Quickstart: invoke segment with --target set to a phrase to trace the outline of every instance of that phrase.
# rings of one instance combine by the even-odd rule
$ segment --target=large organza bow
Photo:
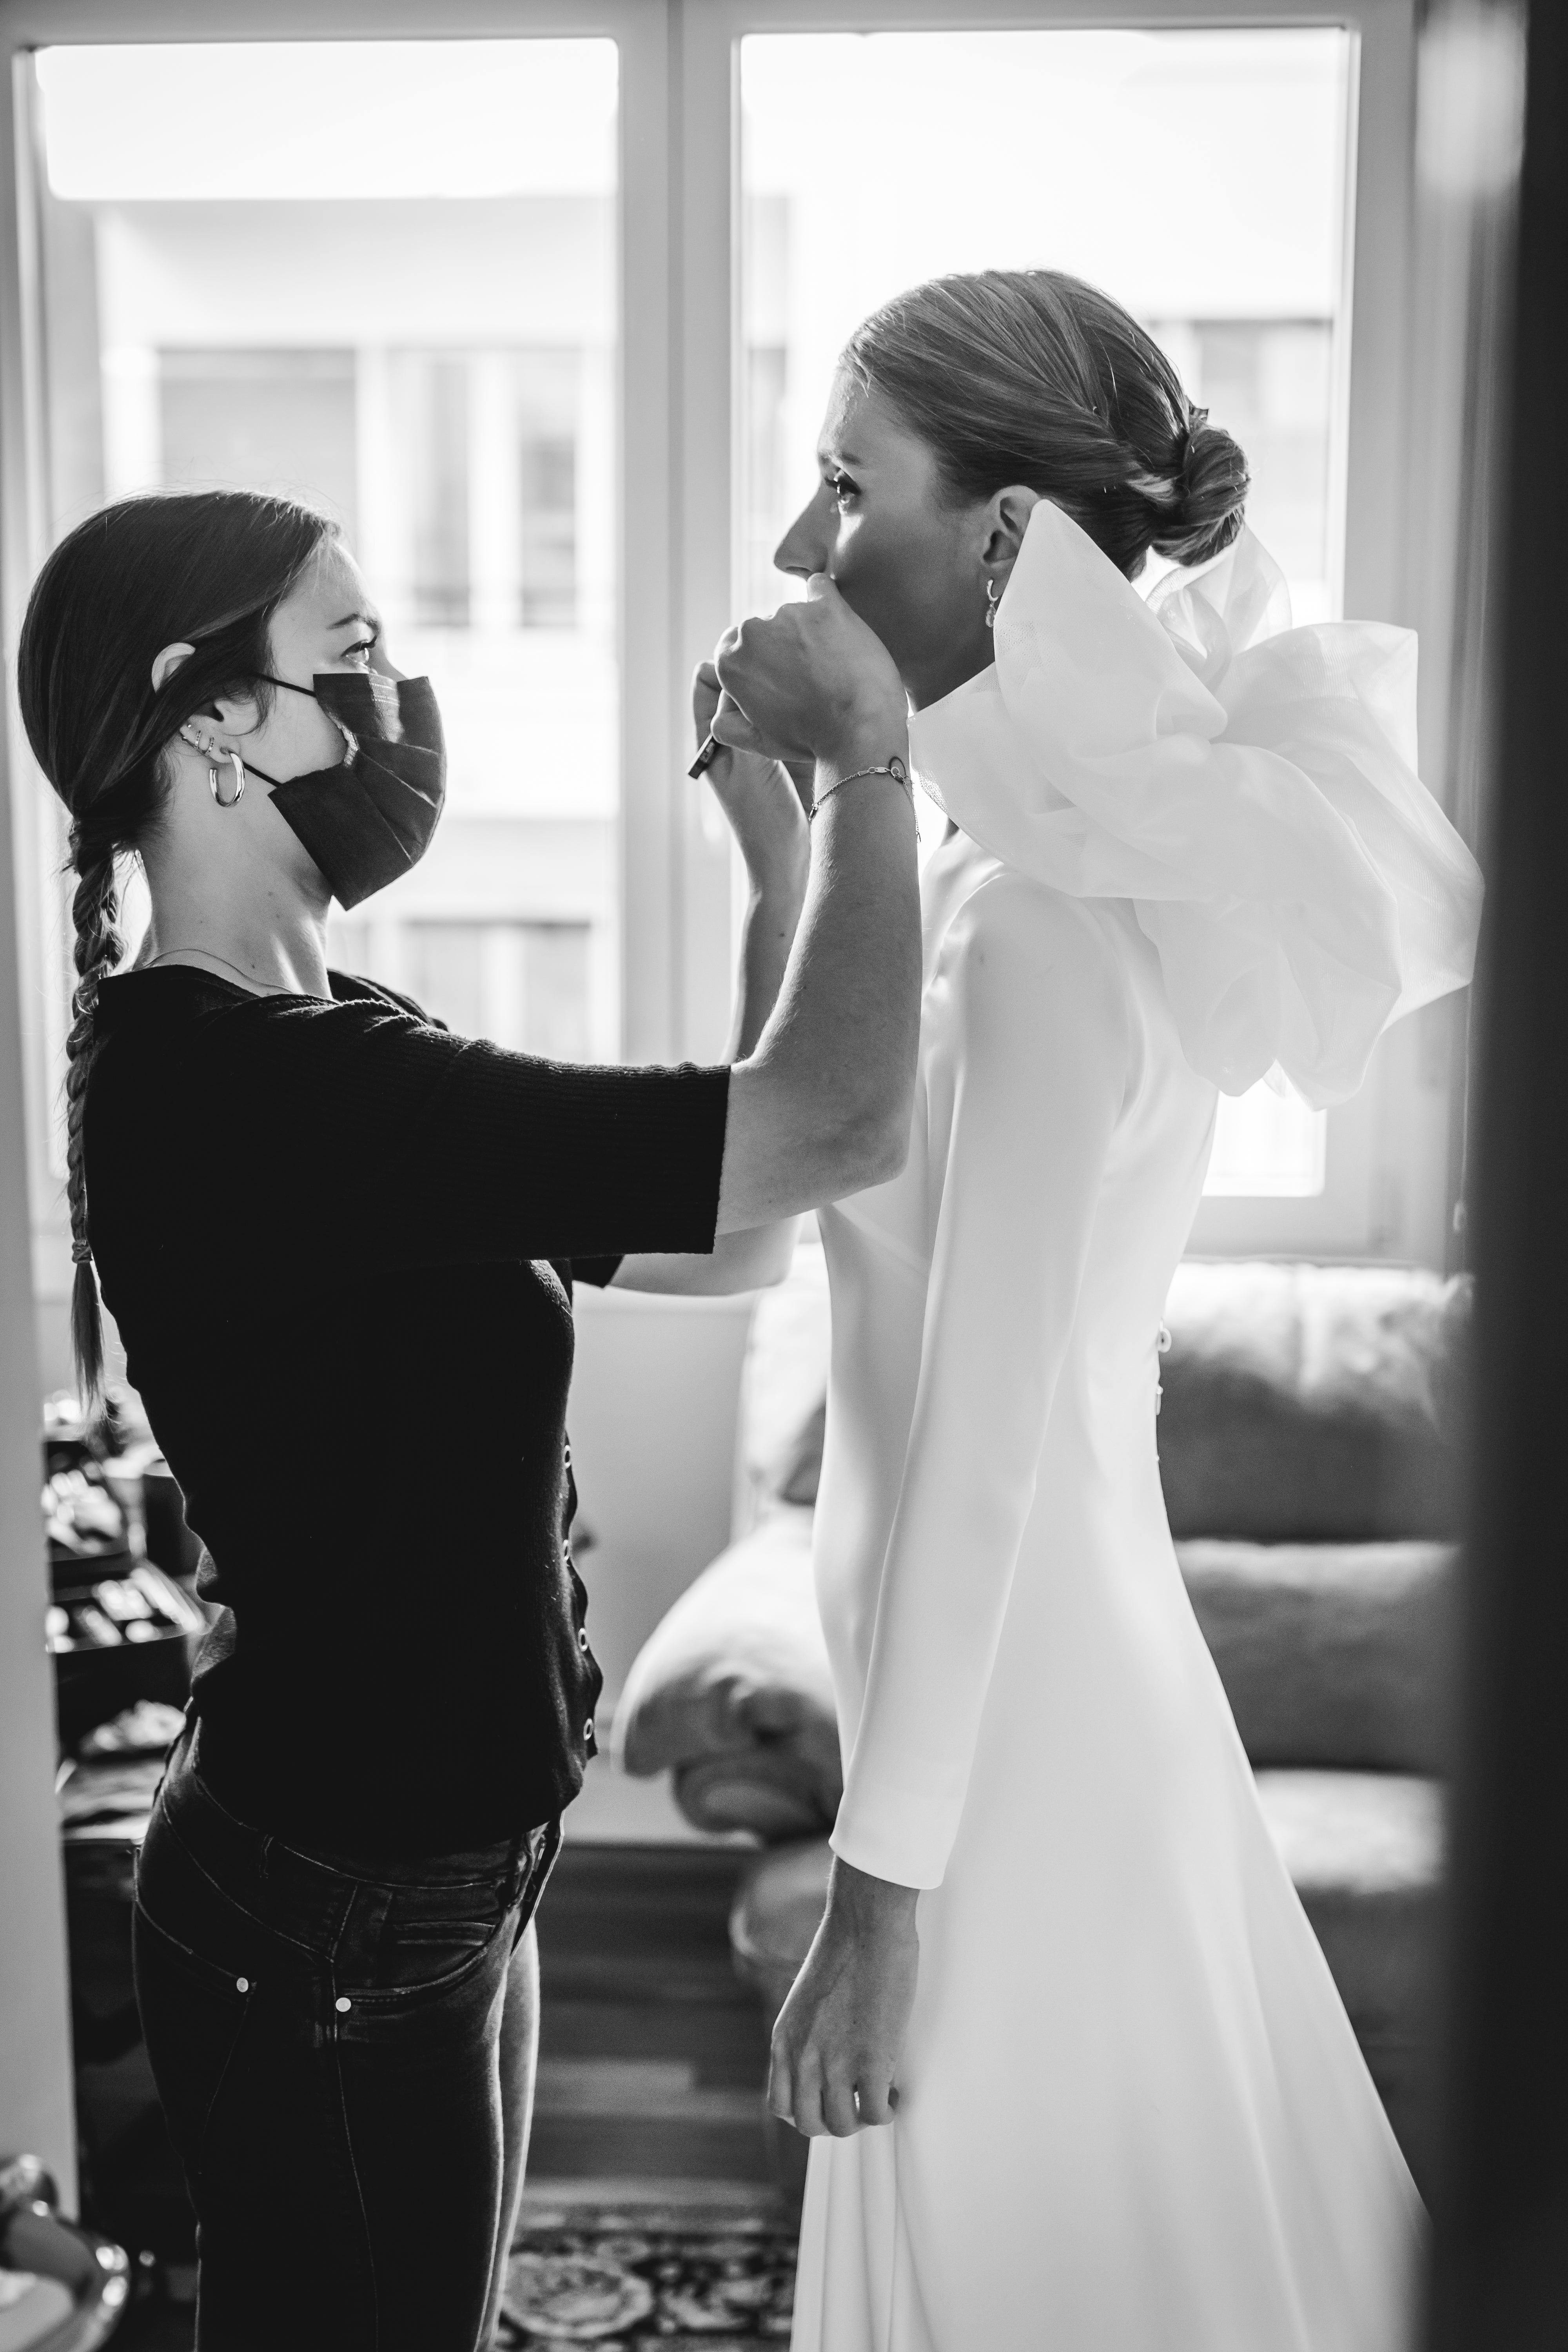
[[[995,665],[915,717],[910,747],[920,782],[967,835],[1008,864],[1071,896],[1127,898],[1157,951],[1186,1058],[1224,1092],[1238,1095],[1276,1068],[1314,1106],[1342,1101],[1360,1087],[1375,1040],[1393,1019],[1469,981],[1483,887],[1476,862],[1415,774],[1415,636],[1390,625],[1351,622],[1292,627],[1284,578],[1249,530],[1204,568],[1170,574],[1146,601],[1059,508],[1036,506],[995,622]]]

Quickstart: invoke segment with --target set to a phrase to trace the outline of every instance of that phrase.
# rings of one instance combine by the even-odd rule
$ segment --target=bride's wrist
[[[837,1855],[832,1865],[828,1898],[828,1912],[838,1923],[858,1936],[900,1932],[913,1927],[920,1890],[860,1871]]]

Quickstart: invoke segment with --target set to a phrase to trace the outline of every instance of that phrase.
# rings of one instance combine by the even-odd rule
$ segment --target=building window
[[[413,619],[419,627],[468,629],[470,622],[469,519],[470,497],[468,367],[464,358],[401,352],[395,361],[398,439],[405,455],[409,489]]]
[[[575,352],[527,353],[519,363],[516,431],[519,447],[519,530],[520,621],[524,627],[572,629],[577,619],[578,452],[579,366]]]
[[[771,568],[772,549],[816,478],[815,443],[837,352],[860,317],[900,289],[946,270],[1049,264],[1104,285],[1145,321],[1176,364],[1188,389],[1247,448],[1255,485],[1248,519],[1286,572],[1298,619],[1324,620],[1338,612],[1334,341],[1349,330],[1342,278],[1343,168],[1351,82],[1351,37],[1341,28],[1141,32],[1112,29],[756,35],[742,42],[742,214],[740,368],[743,529],[738,533],[738,593],[750,609],[769,608],[791,589]],[[1324,1188],[1324,1119],[1263,1086],[1222,1108],[1211,1192],[1260,1197],[1312,1196]],[[858,134],[865,121],[893,121],[920,170],[889,178],[880,149]],[[987,129],[1000,86],[1034,128],[1031,139],[997,148]],[[1184,123],[1181,200],[1170,200],[1170,124]],[[1110,152],[1119,161],[1108,188],[1101,161]]]
[[[460,1034],[487,1037],[498,1045],[557,1060],[581,1062],[590,1057],[589,926],[576,923],[479,923],[416,921],[406,928],[403,967],[407,992],[427,1011]]]
[[[226,350],[190,346],[161,349],[157,355],[159,448],[145,453],[145,472],[170,487],[203,488],[237,483],[305,498],[326,508],[340,521],[353,544],[357,533],[356,376],[354,352],[345,349]]]

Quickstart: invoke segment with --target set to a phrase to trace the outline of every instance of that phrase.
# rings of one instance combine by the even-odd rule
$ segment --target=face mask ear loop
[[[358,739],[330,709],[324,713],[344,740],[345,753],[342,766],[352,767],[358,757],[360,750]],[[300,687],[294,682],[260,672],[258,677],[265,682],[287,688],[319,702],[313,689]],[[275,789],[292,779],[278,779],[262,771],[251,761],[245,763],[251,773]]]

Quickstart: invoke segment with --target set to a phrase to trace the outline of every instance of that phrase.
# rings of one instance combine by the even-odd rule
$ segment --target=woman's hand
[[[791,761],[855,761],[864,751],[879,762],[903,746],[908,724],[905,692],[891,656],[871,630],[853,613],[825,573],[809,579],[805,601],[785,604],[771,616],[745,620],[727,632],[713,658],[722,693],[712,728],[720,741]]]
[[[797,783],[781,763],[767,754],[724,746],[705,771],[705,777],[735,835],[754,888],[764,893],[782,889],[794,894],[797,908],[809,860],[809,842],[805,810],[809,804],[811,778],[807,774],[804,800]],[[704,662],[694,673],[692,697],[696,739],[700,744],[710,730],[722,697],[713,664]]]
[[[771,2111],[805,2135],[847,2137],[866,2126],[889,2123],[898,2102],[896,2077],[915,1991],[918,1968],[917,1891],[869,1876],[835,1859],[825,1919],[773,2029],[768,2099]]]

